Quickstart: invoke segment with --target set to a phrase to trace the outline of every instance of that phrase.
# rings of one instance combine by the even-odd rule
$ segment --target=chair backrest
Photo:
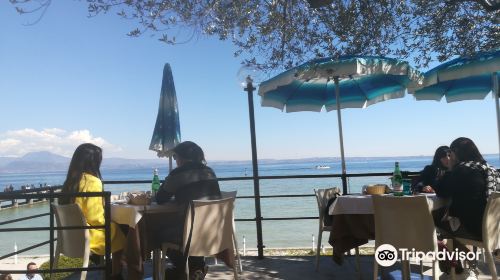
[[[341,193],[339,188],[337,187],[332,187],[334,188],[324,189],[316,189],[314,190],[317,202],[319,214],[319,219],[322,227],[323,225],[324,227],[324,217],[328,201],[333,197],[340,194]]]
[[[223,199],[228,198],[233,198],[235,200],[237,195],[237,191],[221,191],[221,196]],[[235,231],[234,216],[234,204],[233,207],[233,211],[230,212],[233,225],[233,231]]]
[[[65,229],[57,231],[57,240],[60,252],[66,256],[74,258],[82,258],[84,253],[89,246],[89,229]],[[55,213],[56,223],[58,227],[79,226],[86,226],[87,224],[80,207],[76,204],[59,205],[51,204]]]
[[[236,198],[237,192],[238,191],[220,191],[222,199],[223,198],[227,198],[231,197],[232,198]]]
[[[492,251],[497,248],[500,236],[500,192],[492,192],[488,198],[483,219],[483,243]]]
[[[426,196],[395,197],[393,196],[382,196],[374,195],[373,201],[375,228],[375,246],[377,247],[383,244],[390,244],[396,248],[414,249],[418,251],[428,252],[437,250],[437,241],[435,228],[432,216]]]
[[[217,200],[195,200],[190,203],[186,215],[183,238],[183,242],[184,252],[191,256],[207,256],[216,254],[226,249],[233,250],[233,223],[234,197],[230,197]]]

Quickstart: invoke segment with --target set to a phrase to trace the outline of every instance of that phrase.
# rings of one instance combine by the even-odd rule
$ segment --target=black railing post
[[[111,279],[112,272],[111,259],[111,216],[110,197],[111,193],[108,191],[104,192],[103,191],[105,201],[104,205],[105,209],[104,213],[105,217],[105,257],[106,261],[105,266],[106,264],[105,273],[105,279]]]
[[[50,241],[49,248],[49,263],[50,275],[52,276],[53,265],[54,261],[54,243],[55,239],[54,234],[54,211],[52,206],[54,202],[54,194],[53,189],[50,189],[49,192],[50,196],[49,197],[49,224],[50,228],[49,237]]]
[[[253,86],[251,77],[249,75],[246,79],[247,84],[245,90],[248,95],[249,116],[250,122],[251,143],[252,151],[252,163],[254,188],[255,204],[256,220],[257,236],[257,240],[258,258],[261,259],[263,258],[263,249],[265,246],[263,245],[262,226],[261,206],[260,201],[260,188],[259,184],[258,163],[257,155],[256,138],[255,128],[254,111],[253,92],[255,89]]]

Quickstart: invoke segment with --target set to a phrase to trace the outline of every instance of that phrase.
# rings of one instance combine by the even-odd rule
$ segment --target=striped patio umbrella
[[[176,145],[180,143],[181,139],[179,116],[176,94],[173,77],[170,65],[167,62],[164,66],[158,113],[149,149],[157,152],[158,157],[169,157],[169,170],[172,170],[172,155],[171,151]]]
[[[379,102],[404,96],[407,87],[414,87],[421,79],[421,75],[404,61],[390,58],[370,56],[345,56],[338,58],[325,58],[313,60],[286,71],[260,84],[259,91],[261,98],[261,105],[265,107],[274,107],[287,112],[310,111],[315,112],[337,110],[342,170],[343,193],[347,193],[346,169],[345,163],[341,116],[341,108],[363,108]]]
[[[472,56],[457,58],[442,64],[426,72],[421,87],[414,89],[413,93],[416,100],[431,100],[440,101],[444,96],[447,102],[453,102],[465,100],[483,100],[491,91],[495,101],[497,119],[498,139],[500,148],[500,120],[499,103],[500,61],[500,50],[485,52],[478,53]]]

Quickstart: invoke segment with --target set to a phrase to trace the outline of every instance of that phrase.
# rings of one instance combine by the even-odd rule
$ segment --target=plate
[[[128,204],[128,201],[125,199],[121,199],[123,200],[116,200],[111,203],[113,204]]]

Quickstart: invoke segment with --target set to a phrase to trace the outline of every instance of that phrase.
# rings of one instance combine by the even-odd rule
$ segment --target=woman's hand
[[[434,189],[430,186],[428,185],[422,188],[422,192],[429,193],[434,193]]]

